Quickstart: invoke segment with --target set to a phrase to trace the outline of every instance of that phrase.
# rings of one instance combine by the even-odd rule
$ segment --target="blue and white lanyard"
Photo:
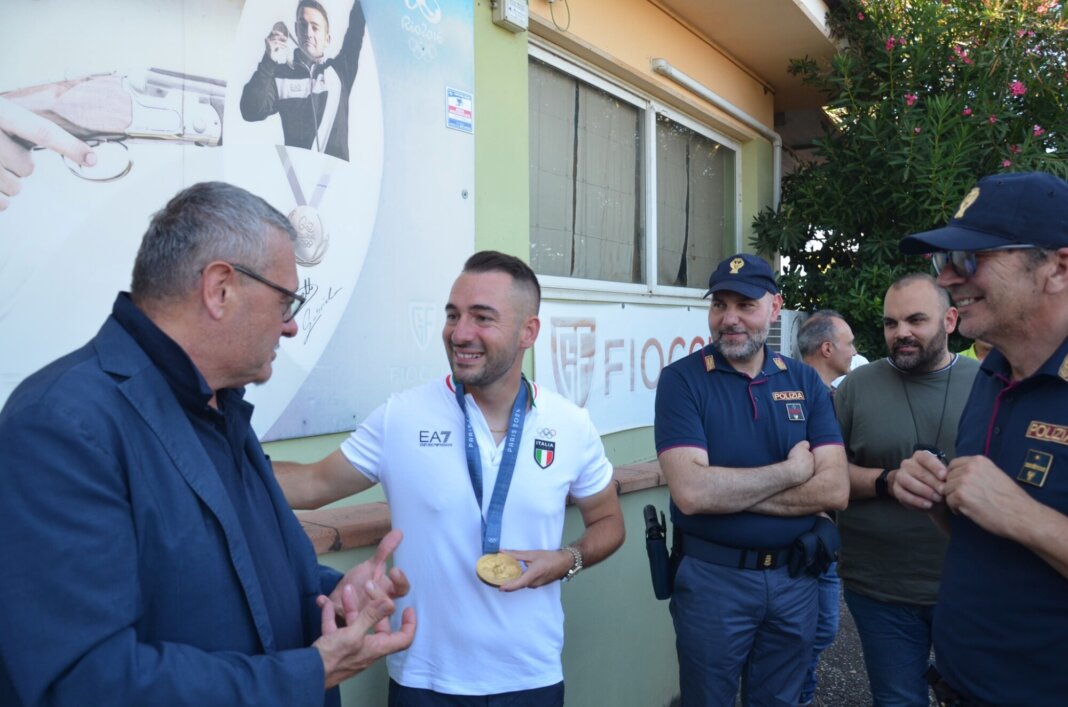
[[[480,512],[483,554],[497,553],[500,549],[501,529],[503,512],[517,458],[528,397],[528,384],[524,376],[511,411],[504,451],[488,509],[485,514],[481,514],[483,494],[483,479],[480,453],[474,430],[466,406],[464,387],[459,383],[455,383],[455,394],[465,419],[465,445],[469,474]]]

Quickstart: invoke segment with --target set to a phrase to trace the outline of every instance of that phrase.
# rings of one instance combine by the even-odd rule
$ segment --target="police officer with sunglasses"
[[[893,491],[903,505],[928,513],[951,536],[934,621],[935,664],[928,677],[943,705],[1060,705],[1068,694],[1068,509],[1068,309],[1068,182],[1044,172],[993,175],[980,180],[945,227],[909,236],[899,244],[904,254],[930,254],[940,285],[948,289],[960,314],[961,333],[990,342],[995,348],[984,361],[961,419],[956,446],[958,456],[947,465],[923,451],[903,463]]]

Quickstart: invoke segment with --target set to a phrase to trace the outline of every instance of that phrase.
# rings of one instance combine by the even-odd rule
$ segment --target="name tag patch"
[[[786,408],[788,419],[792,421],[804,421],[805,417],[803,407],[800,403],[787,403]]]
[[[1017,477],[1017,480],[1039,488],[1043,486],[1053,461],[1053,455],[1049,453],[1038,451],[1032,449],[1028,451],[1026,459]]]
[[[1063,445],[1068,445],[1068,426],[1057,425],[1039,421],[1031,421],[1028,427],[1025,435],[1027,438],[1052,442]]]
[[[789,401],[804,400],[805,398],[803,391],[773,391],[772,396],[774,401]]]

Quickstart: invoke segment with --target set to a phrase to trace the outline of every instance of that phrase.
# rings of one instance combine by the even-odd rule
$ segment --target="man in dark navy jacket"
[[[374,558],[345,575],[317,565],[311,545],[285,501],[249,422],[253,407],[242,399],[244,384],[267,381],[280,337],[296,335],[294,316],[300,307],[290,222],[261,199],[229,184],[203,182],[178,194],[152,220],[135,262],[131,293],[119,293],[110,316],[92,341],[23,381],[0,412],[0,566],[0,703],[7,705],[337,705],[336,685],[386,654],[407,647],[415,634],[412,614],[394,634],[383,621],[408,584],[399,570],[385,571],[385,560],[399,541],[399,532],[386,537]]]

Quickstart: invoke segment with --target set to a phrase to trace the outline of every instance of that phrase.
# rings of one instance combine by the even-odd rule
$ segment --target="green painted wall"
[[[744,143],[741,152],[742,184],[741,222],[742,228],[742,251],[753,252],[753,248],[749,242],[753,235],[752,224],[755,217],[762,209],[771,204],[774,190],[772,163],[774,150],[772,144],[760,136]]]
[[[475,8],[475,206],[476,248],[499,250],[529,260],[529,246],[527,33],[514,34],[493,24],[489,0],[477,0]]]

